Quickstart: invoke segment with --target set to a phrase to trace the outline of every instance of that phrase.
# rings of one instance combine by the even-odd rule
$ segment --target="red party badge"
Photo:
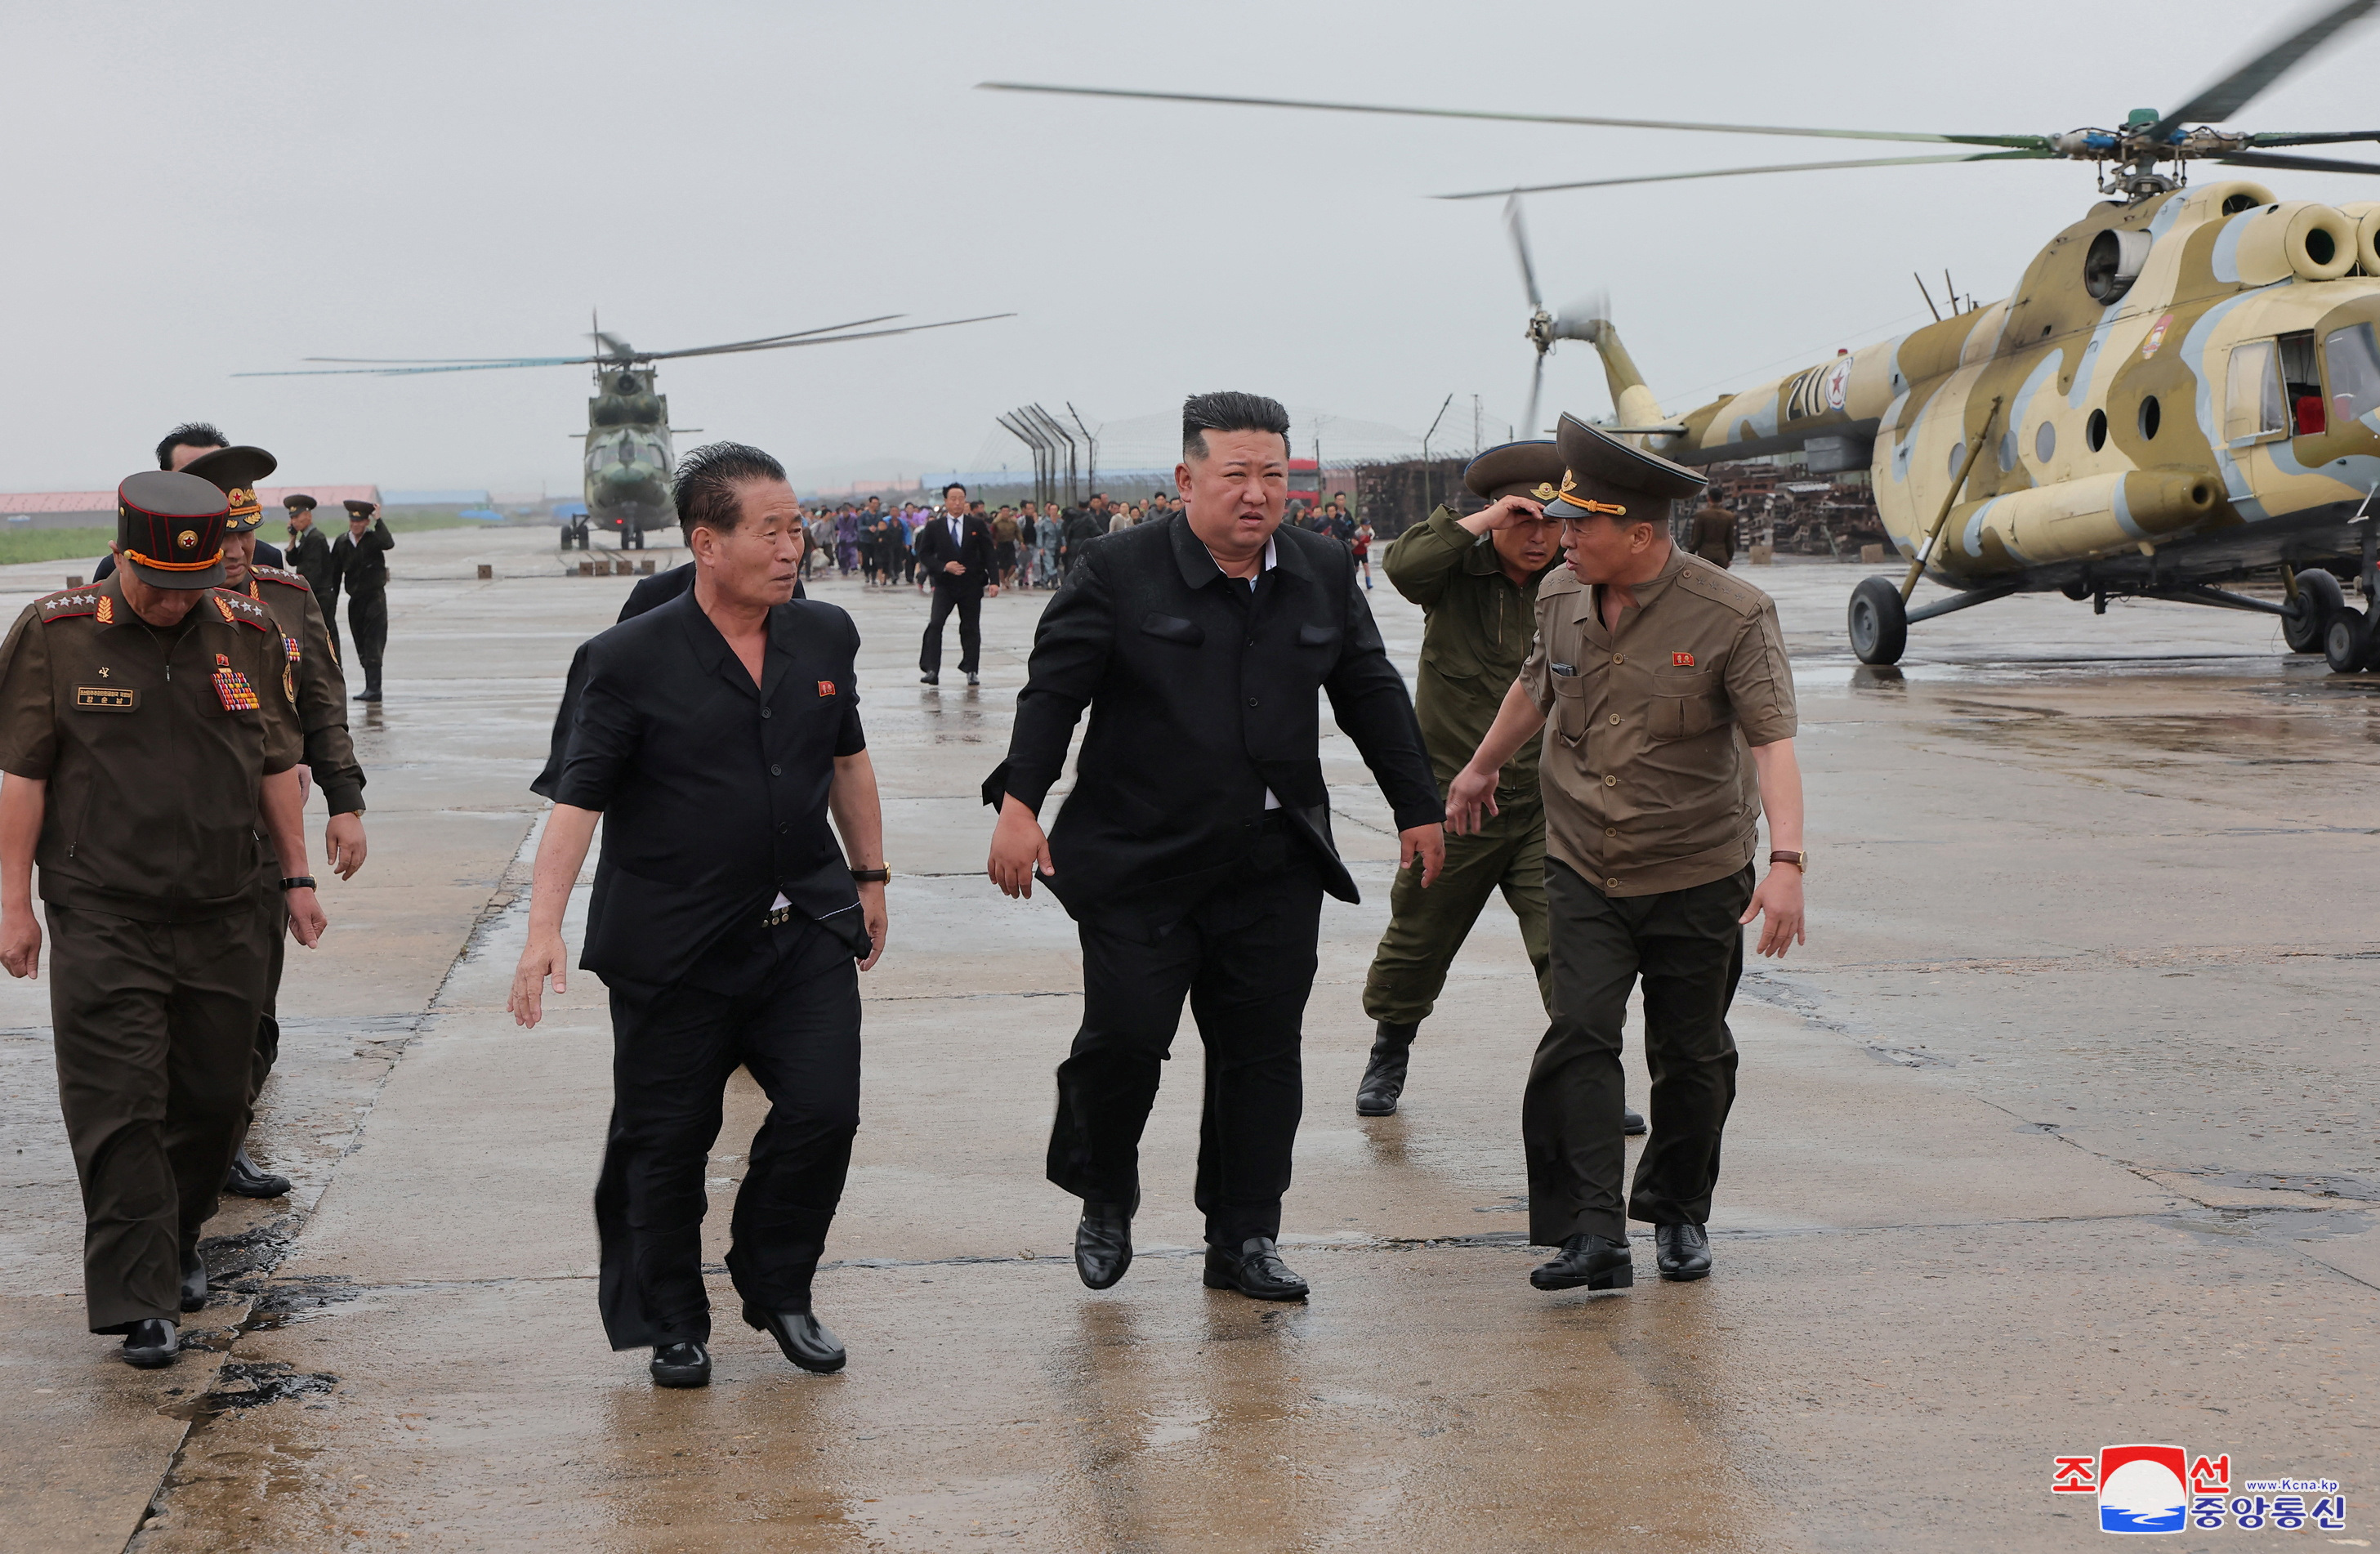
[[[1690,651],[1672,651],[1672,667],[1692,668],[1694,664],[1694,657]]]

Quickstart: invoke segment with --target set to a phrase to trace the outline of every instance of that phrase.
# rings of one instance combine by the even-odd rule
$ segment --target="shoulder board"
[[[1768,601],[1767,596],[1756,587],[1697,557],[1688,557],[1686,565],[1677,577],[1677,585],[1697,595],[1713,601],[1742,615],[1757,614]]]
[[[69,617],[101,615],[103,606],[113,602],[96,588],[64,591],[48,596],[35,601],[42,620],[45,623]]]
[[[244,596],[221,589],[210,589],[210,596],[225,624],[243,624],[269,633],[275,629],[267,612],[260,605]]]
[[[261,579],[310,591],[310,586],[300,575],[287,569],[251,565],[250,575]]]
[[[1566,565],[1558,567],[1540,580],[1536,598],[1542,600],[1579,592],[1585,587],[1578,580],[1575,574]]]

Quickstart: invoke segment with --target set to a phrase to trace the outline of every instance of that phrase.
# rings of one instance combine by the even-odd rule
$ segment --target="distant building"
[[[20,528],[19,518],[30,520],[30,527],[55,528],[112,527],[117,517],[114,490],[59,492],[0,493],[0,518]],[[344,501],[354,499],[387,505],[377,485],[297,485],[259,488],[259,499],[268,516],[280,510],[283,497],[298,492],[314,496],[321,507],[336,516]]]

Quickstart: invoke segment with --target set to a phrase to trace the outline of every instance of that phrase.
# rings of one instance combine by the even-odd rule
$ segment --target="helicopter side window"
[[[2323,349],[2329,371],[2333,410],[2341,422],[2351,422],[2380,409],[2380,342],[2371,322],[2331,333],[2325,340]]]
[[[2296,435],[2317,435],[2326,429],[2326,418],[2313,334],[2309,331],[2281,335],[2278,340],[2280,368],[2283,378],[2291,431]]]
[[[2235,346],[2230,354],[2226,382],[2227,398],[2226,435],[2230,444],[2239,447],[2287,433],[2289,429],[2277,341],[2264,340]]]

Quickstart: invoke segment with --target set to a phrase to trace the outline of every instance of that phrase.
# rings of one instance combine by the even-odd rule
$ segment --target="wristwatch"
[[[1808,852],[1778,850],[1770,852],[1769,860],[1772,864],[1782,863],[1791,864],[1806,875],[1808,868]]]
[[[865,869],[852,868],[848,871],[856,882],[872,882],[888,883],[892,875],[888,865]]]
[[[311,890],[318,889],[317,880],[310,876],[283,878],[279,883],[280,891],[286,892],[300,888]]]

